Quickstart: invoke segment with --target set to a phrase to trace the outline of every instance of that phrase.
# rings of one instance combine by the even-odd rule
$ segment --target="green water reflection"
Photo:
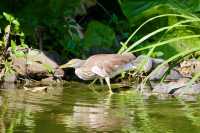
[[[104,92],[100,93],[95,93],[89,89],[87,85],[78,83],[65,83],[67,84],[51,86],[47,93],[43,92],[35,93],[28,92],[21,89],[17,89],[11,84],[4,87],[5,89],[0,89],[0,133],[8,132],[25,133],[79,133],[90,132],[88,133],[101,132],[126,133],[189,133],[196,133],[200,132],[200,102],[198,99],[195,101],[185,101],[180,99],[170,98],[164,100],[153,97],[145,97],[133,91],[117,93],[110,96]],[[99,85],[96,87],[102,89]]]

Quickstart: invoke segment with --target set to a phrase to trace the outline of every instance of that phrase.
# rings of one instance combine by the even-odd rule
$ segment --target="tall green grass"
[[[170,30],[177,27],[181,26],[181,24],[188,23],[194,21],[198,21],[196,22],[200,21],[200,18],[197,18],[192,16],[176,14],[162,14],[164,15],[159,15],[151,18],[147,20],[138,27],[123,44],[123,42],[121,42],[122,47],[121,48],[118,52],[118,53],[122,54],[120,53],[128,52],[134,48],[138,45],[140,44],[154,35],[155,35],[165,30]],[[159,29],[148,34],[137,41],[129,46],[128,45],[128,44],[137,32],[143,28],[144,26],[150,22],[155,20],[156,19],[162,18],[165,17],[172,17],[170,16],[179,17],[185,19],[185,21],[182,21],[175,24],[171,26],[163,27],[162,27]]]
[[[179,41],[184,40],[192,39],[196,38],[200,38],[200,34],[194,34],[183,36],[176,37],[163,40],[158,38],[158,41],[156,41],[147,46],[142,46],[146,40],[147,41],[149,38],[153,37],[158,34],[166,34],[171,30],[176,30],[176,28],[185,27],[192,27],[197,29],[199,28],[200,20],[197,16],[192,15],[176,14],[162,14],[164,15],[159,15],[151,18],[146,21],[139,26],[130,36],[124,43],[122,42],[121,44],[122,46],[118,53],[121,54],[129,52],[133,53],[140,52],[145,50],[149,50],[148,56],[149,55],[157,48],[164,45]],[[158,19],[158,22],[160,18],[167,17],[171,17],[171,16],[175,17],[180,18],[178,22],[177,22],[172,25],[161,27],[160,28],[155,30],[150,33],[147,34],[138,40],[134,42],[131,44],[129,44],[132,38],[147,24],[152,21],[156,21],[154,20]],[[169,58],[161,64],[148,75],[143,81],[143,83],[147,83],[145,82],[150,78],[151,74],[152,74],[157,71],[162,67],[167,64],[178,59],[185,57],[185,56],[195,52],[200,51],[200,47],[196,47],[191,49],[183,51]],[[191,83],[198,79],[199,76],[200,78],[200,74],[197,74],[191,81]],[[141,47],[136,47],[139,46]],[[195,26],[194,24],[195,22]]]

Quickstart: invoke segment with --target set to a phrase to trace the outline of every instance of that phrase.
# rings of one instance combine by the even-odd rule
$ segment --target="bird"
[[[66,68],[70,68],[70,67],[75,69],[75,74],[81,79],[85,80],[89,80],[100,79],[100,80],[105,79],[106,82],[108,86],[110,94],[111,93],[113,93],[111,88],[110,79],[121,73],[125,71],[136,69],[139,63],[141,63],[141,59],[143,59],[143,56],[136,59],[136,56],[131,53],[126,53],[122,54],[98,54],[90,56],[89,58],[85,60],[77,59],[72,59],[65,64],[61,65],[59,68],[63,69]],[[146,64],[145,67],[146,71],[150,71],[148,70],[152,65],[152,63],[148,60],[147,66]]]

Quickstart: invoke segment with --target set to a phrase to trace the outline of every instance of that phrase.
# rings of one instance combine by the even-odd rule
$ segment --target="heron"
[[[75,69],[75,73],[80,79],[87,80],[93,80],[100,79],[101,82],[104,78],[109,88],[109,92],[112,94],[113,93],[111,88],[110,79],[123,72],[135,69],[141,61],[143,58],[137,58],[136,60],[136,56],[131,53],[126,53],[124,54],[98,54],[90,56],[89,58],[85,60],[77,59],[72,59],[68,62],[67,63],[60,66],[59,68],[63,68],[62,69],[66,68],[70,68],[70,67]],[[152,65],[150,61],[148,59],[148,63],[146,63],[144,68],[146,72],[147,70],[148,72],[149,67],[152,67],[148,65]]]

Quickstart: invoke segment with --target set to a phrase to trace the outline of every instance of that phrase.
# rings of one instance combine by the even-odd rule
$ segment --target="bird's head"
[[[71,59],[70,61],[65,64],[62,65],[58,68],[63,68],[61,69],[66,68],[78,68],[82,66],[85,62],[85,60],[75,59]]]

